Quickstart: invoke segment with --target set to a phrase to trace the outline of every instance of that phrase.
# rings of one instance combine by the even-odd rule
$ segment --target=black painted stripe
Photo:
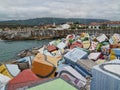
[[[5,68],[1,70],[0,73],[3,73],[6,69]]]

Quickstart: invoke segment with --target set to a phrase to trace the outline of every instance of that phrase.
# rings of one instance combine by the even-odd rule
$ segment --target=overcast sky
[[[10,20],[14,19],[16,20],[20,19],[20,20],[24,19],[44,17],[54,17],[71,18],[94,18],[114,20],[120,21],[120,0],[0,0],[0,20]]]

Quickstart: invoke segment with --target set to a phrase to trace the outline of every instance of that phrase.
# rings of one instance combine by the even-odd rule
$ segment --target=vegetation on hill
[[[27,26],[36,26],[40,25],[51,24],[55,23],[58,24],[62,24],[68,22],[79,23],[86,24],[90,24],[92,22],[103,22],[108,21],[110,20],[100,19],[88,19],[74,18],[34,18],[34,19],[20,20],[14,20],[4,21],[0,21],[0,26],[5,26],[3,25],[7,26],[5,25],[12,26],[20,25]]]

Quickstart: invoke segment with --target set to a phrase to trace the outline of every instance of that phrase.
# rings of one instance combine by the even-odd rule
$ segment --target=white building
[[[62,29],[69,29],[70,27],[70,25],[68,24],[64,24],[60,26]]]
[[[101,24],[99,23],[93,22],[87,27],[90,29],[100,29]]]
[[[106,22],[106,26],[110,28],[113,27],[120,27],[120,22],[118,21],[109,21],[111,22]]]
[[[64,24],[59,26],[55,28],[53,29],[55,30],[63,30],[71,28],[70,27],[70,25],[68,24]]]

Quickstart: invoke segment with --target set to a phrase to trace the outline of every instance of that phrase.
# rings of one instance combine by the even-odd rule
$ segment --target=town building
[[[89,24],[88,28],[91,29],[100,29],[101,23],[93,22]]]
[[[105,23],[107,27],[112,28],[117,27],[115,28],[120,27],[120,21],[111,21],[109,22],[105,22]]]

